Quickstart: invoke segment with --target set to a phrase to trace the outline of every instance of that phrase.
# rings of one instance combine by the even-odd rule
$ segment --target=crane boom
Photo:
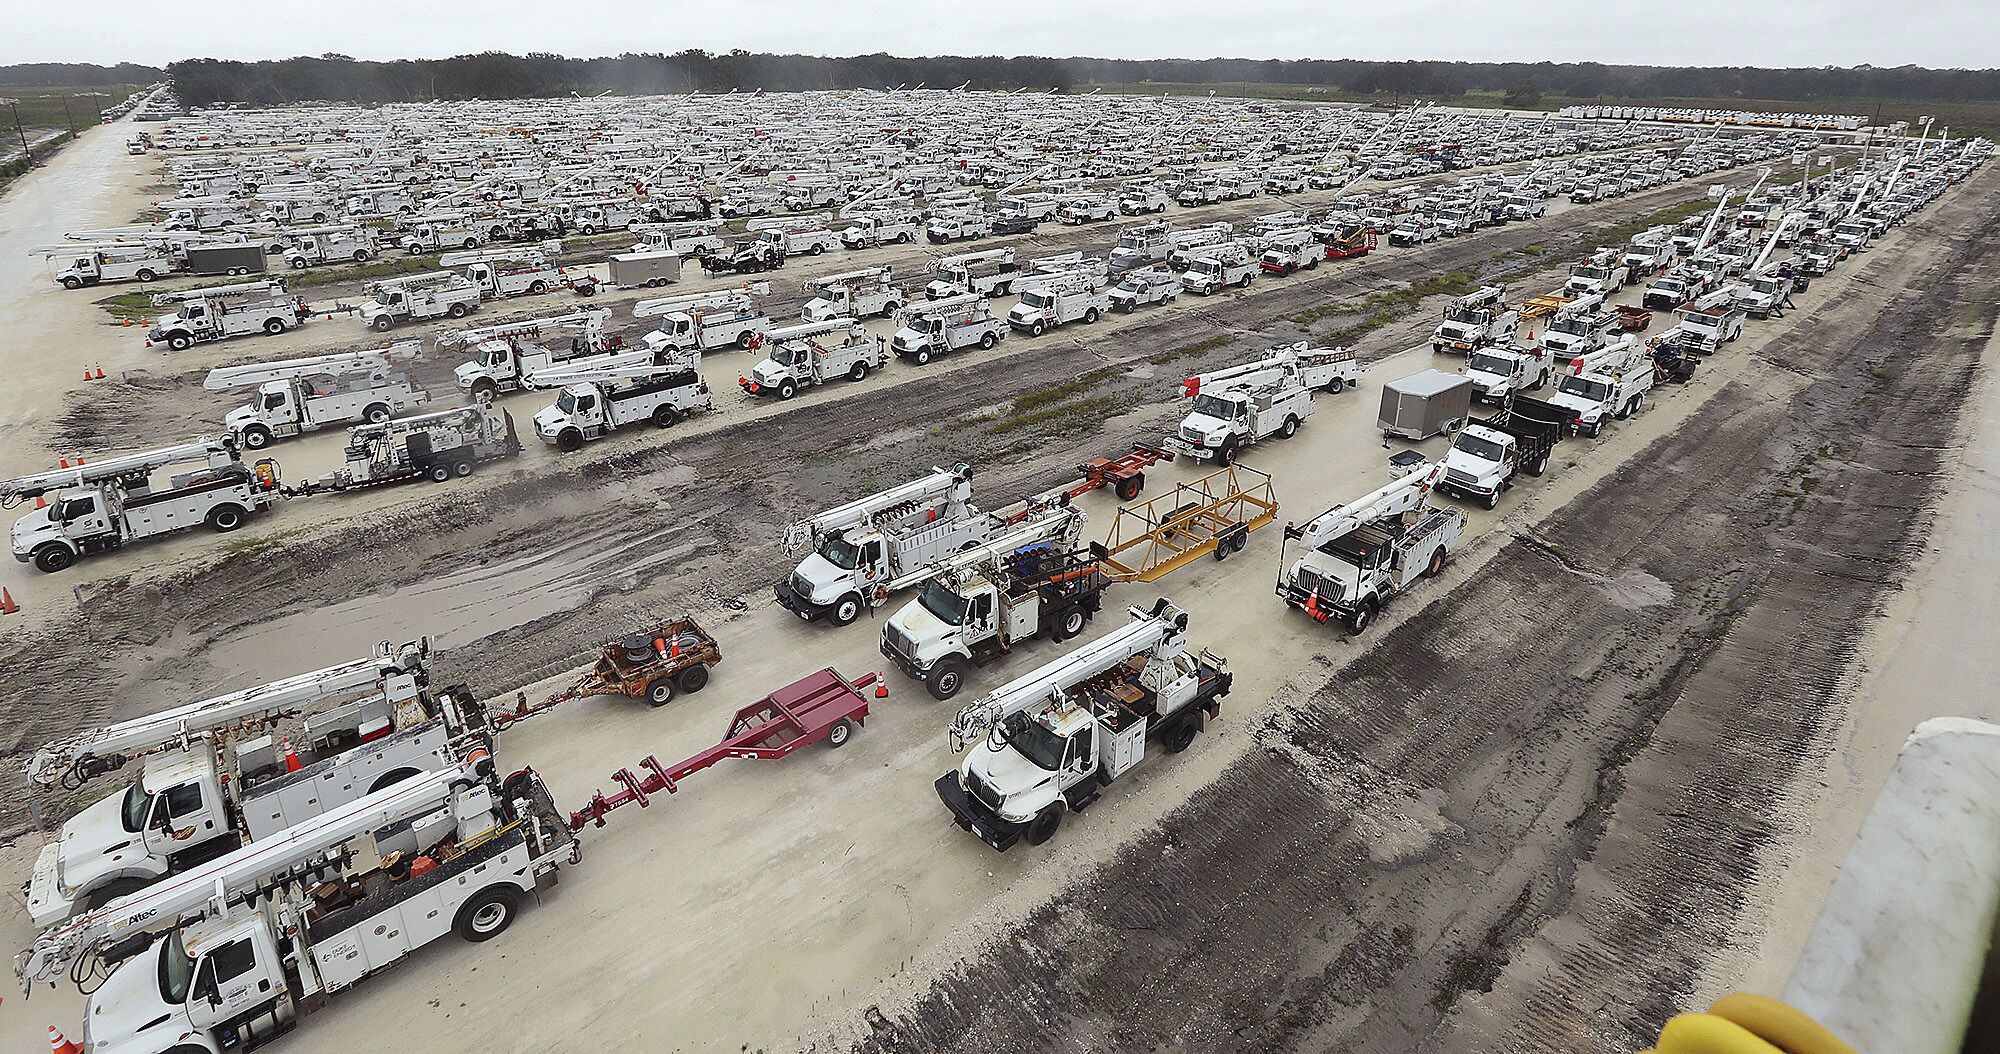
[[[234,444],[227,439],[203,436],[183,444],[130,454],[24,476],[0,482],[0,501],[10,502],[40,495],[52,490],[127,478],[141,478],[162,467],[207,458],[213,466],[219,458],[224,463],[235,462]]]
[[[55,785],[66,774],[96,775],[118,768],[131,759],[185,744],[189,739],[222,730],[258,727],[324,700],[380,686],[395,676],[419,677],[426,673],[430,643],[427,637],[396,646],[385,640],[365,657],[91,730],[43,745],[26,764],[32,781],[44,787]]]
[[[606,356],[583,363],[570,363],[533,372],[526,380],[535,388],[548,388],[583,382],[601,382],[650,377],[680,372],[693,367],[691,362],[676,359],[662,364],[651,349],[642,348],[635,351]]]
[[[267,381],[310,376],[333,376],[349,374],[381,374],[394,363],[413,361],[420,357],[421,341],[407,340],[385,347],[270,362],[221,367],[211,370],[204,380],[204,389],[215,390],[261,384]]]
[[[1287,526],[1286,537],[1301,540],[1307,549],[1314,549],[1328,541],[1385,518],[1402,514],[1419,508],[1426,502],[1431,484],[1442,463],[1426,462],[1407,474],[1358,499],[1333,508],[1299,526]]]
[[[1135,607],[1129,609],[1133,621],[1022,675],[963,708],[953,719],[949,732],[954,752],[962,752],[967,745],[989,734],[1010,716],[1065,698],[1065,690],[1110,670],[1138,656],[1151,653],[1157,658],[1170,659],[1185,645],[1186,615],[1162,597],[1151,612]]]
[[[788,524],[785,531],[785,543],[788,551],[798,552],[823,535],[867,523],[886,512],[924,501],[955,497],[961,501],[970,501],[970,468],[961,463],[950,470],[934,467],[931,473],[919,478]]]
[[[519,320],[480,327],[456,330],[442,334],[436,339],[440,347],[459,347],[473,345],[490,339],[535,336],[545,329],[580,327],[595,336],[612,313],[609,308],[597,308],[570,313]]]
[[[1056,540],[1064,552],[1076,549],[1086,517],[1083,510],[1067,503],[1066,497],[1064,503],[1045,507],[988,539],[932,563],[890,583],[889,588],[894,591],[933,577],[950,578],[996,564],[1015,550],[1049,540]]]

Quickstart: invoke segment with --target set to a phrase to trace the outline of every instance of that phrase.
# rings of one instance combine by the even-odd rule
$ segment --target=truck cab
[[[1572,426],[1580,435],[1591,438],[1599,436],[1611,417],[1623,419],[1636,412],[1651,384],[1653,370],[1650,360],[1642,360],[1619,374],[1591,371],[1575,374],[1566,373],[1559,379],[1556,392],[1547,401],[1573,415]]]
[[[1219,392],[1201,392],[1194,397],[1193,406],[1168,444],[1200,460],[1216,459],[1221,464],[1231,464],[1240,449],[1272,434],[1288,439],[1314,410],[1310,392],[1299,384],[1280,384],[1268,390],[1230,389]]]
[[[1498,507],[1500,494],[1519,466],[1520,456],[1518,441],[1514,436],[1482,424],[1468,424],[1459,432],[1446,452],[1441,485],[1482,502],[1489,509]]]
[[[1181,277],[1182,288],[1200,295],[1209,295],[1217,293],[1231,285],[1247,288],[1257,268],[1241,251],[1201,256],[1192,260]]]
[[[237,839],[212,756],[199,741],[194,748],[148,758],[142,775],[121,795],[110,795],[89,806],[65,823],[57,840],[45,848],[34,869],[29,888],[29,909],[38,926],[50,926],[86,907],[138,889],[193,860],[204,859],[235,848]]]
[[[1475,395],[1480,399],[1500,403],[1512,392],[1538,390],[1545,386],[1551,374],[1550,356],[1538,350],[1518,347],[1506,348],[1493,347],[1476,350],[1468,355],[1465,373],[1473,382]]]
[[[1593,312],[1562,312],[1551,320],[1541,339],[1542,346],[1554,356],[1565,360],[1603,348],[1615,324],[1615,318],[1607,313]]]
[[[295,1021],[297,1010],[271,930],[256,913],[233,913],[164,932],[142,951],[119,964],[87,999],[83,1040],[88,1051],[153,1052],[166,1049],[192,1051],[246,1049],[283,1033]],[[130,1043],[113,1046],[128,1036]]]
[[[1872,225],[1863,220],[1854,219],[1841,222],[1834,227],[1832,239],[1846,253],[1866,252],[1869,247],[1874,233]]]

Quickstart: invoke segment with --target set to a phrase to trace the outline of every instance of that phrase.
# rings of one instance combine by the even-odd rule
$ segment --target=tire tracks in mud
[[[1920,547],[1969,378],[1992,331],[2000,210],[1989,176],[1968,210],[1941,205],[1915,222],[1939,236],[1909,244],[1907,263],[1878,258],[1849,265],[1911,295],[1838,301],[1758,352],[1759,363],[1685,422],[1460,583],[1259,724],[1257,748],[1095,871],[995,935],[983,956],[947,969],[897,1012],[870,1011],[861,1054],[928,1051],[1627,1051],[1689,1000],[1701,971],[1745,937],[1741,915],[1772,847],[1798,825],[1799,803],[1830,749],[1822,734],[1851,699],[1841,689],[1857,641]]]

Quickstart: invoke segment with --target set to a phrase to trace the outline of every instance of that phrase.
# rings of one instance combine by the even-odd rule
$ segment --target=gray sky
[[[439,0],[177,0],[87,0],[65,3],[3,0],[7,33],[0,37],[0,63],[43,61],[141,62],[159,65],[185,56],[254,59],[340,51],[361,58],[435,57],[481,51],[549,51],[578,56],[702,48],[813,53],[1084,55],[1113,57],[1408,58],[1483,61],[1591,60],[1615,64],[1804,66],[1861,64],[1981,67],[2000,64],[2000,6],[1993,0],[1483,0],[1011,0],[990,6],[946,0],[591,0],[577,3]]]

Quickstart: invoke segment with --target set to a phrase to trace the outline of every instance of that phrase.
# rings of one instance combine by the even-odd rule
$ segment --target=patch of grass
[[[1121,404],[1118,396],[1102,395],[1067,403],[1058,403],[1024,413],[1018,413],[998,419],[988,426],[987,431],[993,434],[1005,434],[1037,426],[1050,425],[1049,431],[1061,431],[1087,420],[1107,418]]]
[[[1346,344],[1393,321],[1428,297],[1437,295],[1460,296],[1478,288],[1479,278],[1473,270],[1459,269],[1430,276],[1402,288],[1375,292],[1358,301],[1333,301],[1291,316],[1291,321],[1301,325],[1332,317],[1361,316],[1358,320],[1343,327],[1331,338],[1333,343]]]
[[[1233,340],[1233,336],[1226,334],[1219,334],[1197,342],[1149,356],[1146,361],[1152,364],[1160,365],[1225,346]]]
[[[1036,410],[1062,401],[1086,389],[1094,386],[1100,381],[1120,371],[1107,367],[1090,371],[1072,380],[1016,398],[1011,405],[1015,414]]]
[[[335,267],[310,268],[290,275],[292,288],[305,288],[342,282],[367,281],[439,270],[438,256],[427,256],[412,256],[380,257],[364,264]]]
[[[150,294],[139,292],[123,292],[98,300],[97,304],[118,320],[148,318],[156,311],[152,303]]]
[[[1548,250],[1539,243],[1531,243],[1514,250],[1516,254],[1532,257],[1538,257],[1542,255]]]

